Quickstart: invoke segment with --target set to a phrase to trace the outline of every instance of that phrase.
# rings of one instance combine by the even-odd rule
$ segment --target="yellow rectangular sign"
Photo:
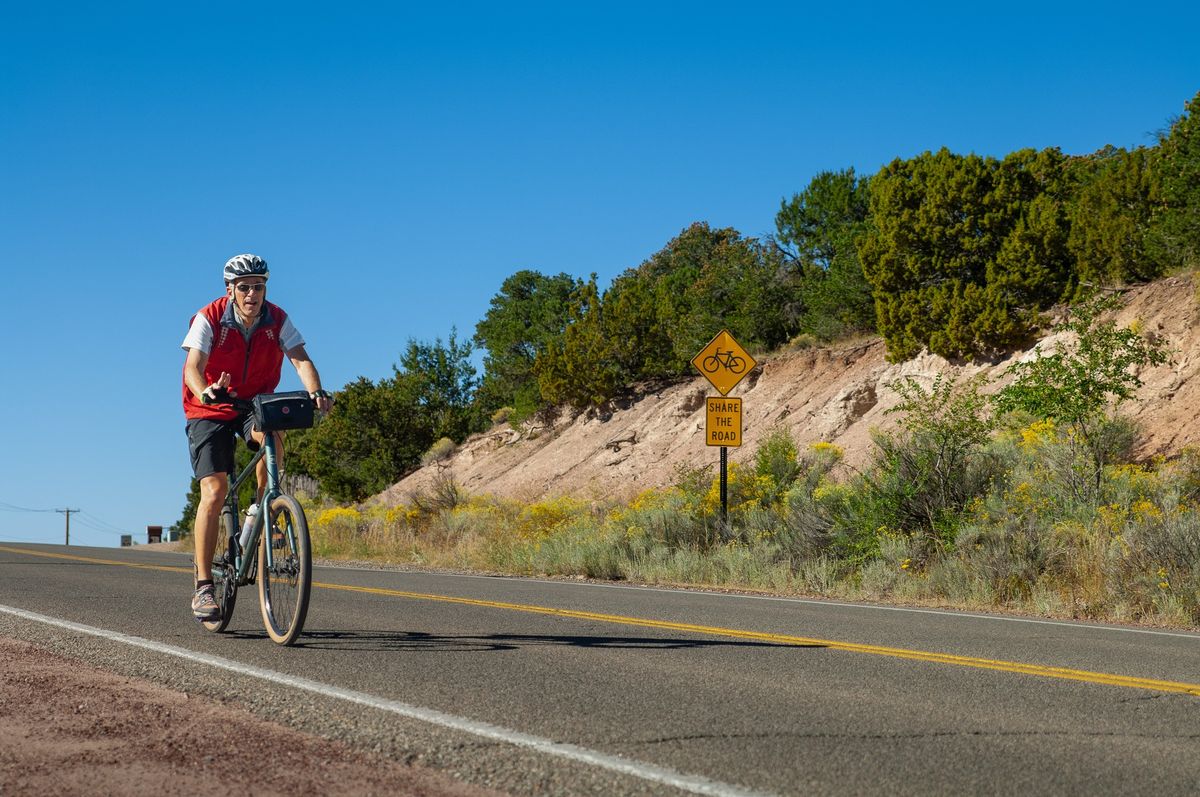
[[[720,446],[737,447],[742,444],[742,398],[708,397],[706,403],[706,421],[705,438],[707,446]]]

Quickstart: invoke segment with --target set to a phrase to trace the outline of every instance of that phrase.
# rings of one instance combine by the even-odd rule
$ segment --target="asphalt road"
[[[260,714],[400,758],[444,769],[470,782],[521,794],[1187,794],[1200,792],[1200,635],[1020,618],[568,582],[320,567],[305,635],[295,648],[278,648],[263,633],[254,591],[241,593],[230,633],[210,635],[188,617],[190,566],[187,555],[130,550],[0,544],[0,634],[23,638],[124,674],[147,676],[190,692],[236,699]]]

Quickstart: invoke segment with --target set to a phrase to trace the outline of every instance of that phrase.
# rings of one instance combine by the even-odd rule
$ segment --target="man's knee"
[[[228,476],[224,473],[208,475],[200,480],[200,503],[218,505],[224,502],[228,491]]]
[[[265,434],[257,429],[252,429],[250,433],[250,438],[253,442],[256,448],[261,446],[265,439]],[[284,435],[283,431],[272,432],[277,453],[282,450]]]

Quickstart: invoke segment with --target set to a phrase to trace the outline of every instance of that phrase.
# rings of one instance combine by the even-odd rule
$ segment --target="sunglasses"
[[[263,292],[266,288],[266,282],[262,283],[254,283],[250,284],[244,283],[237,284],[235,287],[239,293],[246,294],[253,292]]]

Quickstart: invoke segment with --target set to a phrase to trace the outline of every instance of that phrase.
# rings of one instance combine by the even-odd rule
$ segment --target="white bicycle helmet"
[[[269,273],[267,262],[259,256],[252,254],[240,254],[229,259],[225,265],[223,273],[224,280],[227,284],[241,278],[252,276],[261,276],[265,280],[269,278]]]

